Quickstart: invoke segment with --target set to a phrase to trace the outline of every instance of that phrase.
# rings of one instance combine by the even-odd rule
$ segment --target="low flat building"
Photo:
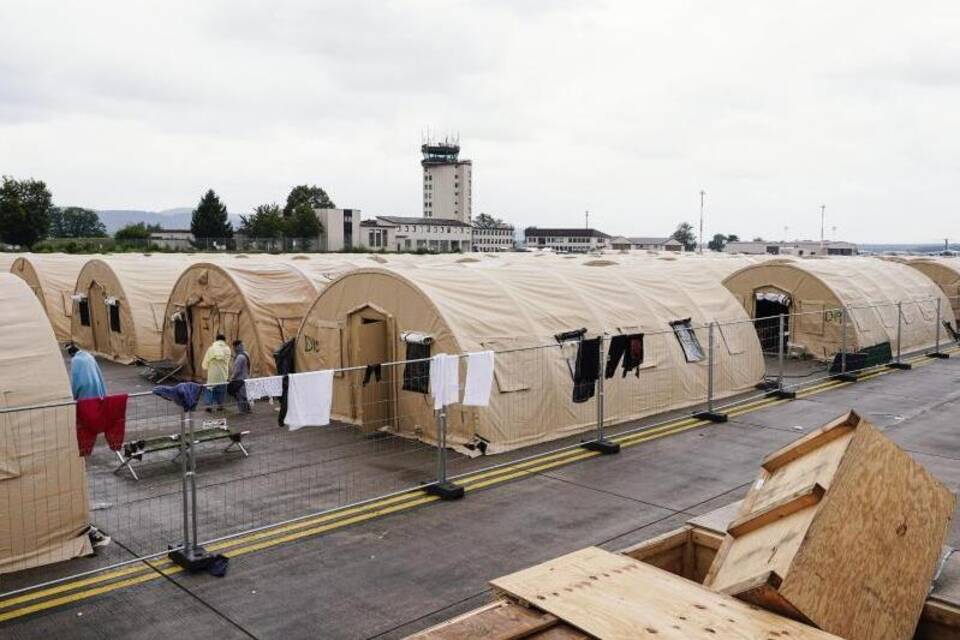
[[[501,223],[491,226],[481,226],[474,224],[472,230],[472,250],[476,252],[495,252],[512,251],[515,245],[514,236],[515,229],[511,224]]]
[[[470,252],[472,244],[472,225],[457,220],[437,218],[386,216],[377,216],[376,218],[365,220],[360,224],[362,246],[372,251],[405,252],[413,252],[417,251],[442,253],[451,252]]]
[[[314,210],[323,229],[320,239],[319,250],[326,252],[340,252],[360,246],[360,233],[361,213],[360,209],[343,209],[329,208]]]
[[[825,241],[821,247],[821,242],[809,240],[799,241],[769,241],[755,240],[753,241],[738,241],[728,242],[724,247],[723,252],[756,255],[789,255],[801,257],[806,256],[848,256],[859,255],[858,244],[840,241]]]
[[[148,239],[148,243],[163,249],[177,251],[191,250],[194,246],[195,235],[188,229],[163,229],[163,230],[151,232]]]
[[[589,228],[549,228],[527,227],[524,232],[524,244],[527,249],[548,249],[562,253],[583,253],[610,248],[611,236],[595,229]]]
[[[611,246],[614,250],[663,251],[667,251],[682,252],[684,248],[682,243],[671,237],[621,237],[611,239]]]

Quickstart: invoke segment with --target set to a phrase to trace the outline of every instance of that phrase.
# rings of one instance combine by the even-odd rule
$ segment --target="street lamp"
[[[703,254],[703,220],[704,204],[705,190],[701,189],[699,193],[700,193],[700,214],[699,237],[699,254]]]
[[[825,248],[824,228],[825,210],[825,205],[821,203],[821,229],[820,250],[820,254],[823,255]]]

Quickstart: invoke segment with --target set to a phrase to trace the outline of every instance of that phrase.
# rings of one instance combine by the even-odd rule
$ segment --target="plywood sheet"
[[[590,547],[491,582],[494,587],[521,601],[552,614],[571,625],[602,640],[621,640],[647,637],[668,640],[693,640],[722,638],[767,640],[772,637],[788,637],[794,640],[810,640],[837,637],[759,609],[623,555]]]

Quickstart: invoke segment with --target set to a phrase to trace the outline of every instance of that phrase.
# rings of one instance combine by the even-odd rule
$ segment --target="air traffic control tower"
[[[460,146],[458,140],[452,141],[448,139],[441,142],[429,141],[421,145],[423,174],[423,216],[427,218],[451,219],[470,224],[472,215],[472,161],[459,159]]]

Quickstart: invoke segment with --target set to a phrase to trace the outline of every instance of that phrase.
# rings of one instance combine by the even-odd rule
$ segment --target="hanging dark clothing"
[[[613,336],[611,340],[605,372],[605,378],[612,378],[621,360],[623,361],[623,378],[632,370],[639,378],[639,368],[643,361],[643,334],[626,334]]]
[[[584,403],[595,395],[596,383],[599,377],[601,337],[581,341],[578,348],[574,373],[574,385],[572,399],[574,403]]]
[[[196,407],[199,401],[200,396],[204,388],[202,385],[192,382],[186,382],[171,386],[158,386],[153,389],[154,394],[165,399],[173,402],[186,411],[193,411]]]
[[[291,339],[284,343],[274,351],[273,355],[275,360],[277,375],[287,375],[291,373],[295,373],[295,365],[294,361],[295,351],[295,340]]]
[[[278,414],[278,426],[283,427],[285,419],[287,413],[288,403],[289,375],[282,375],[282,393],[280,399],[280,410]]]
[[[362,385],[367,386],[373,377],[377,383],[382,381],[382,364],[368,364],[365,370]]]

